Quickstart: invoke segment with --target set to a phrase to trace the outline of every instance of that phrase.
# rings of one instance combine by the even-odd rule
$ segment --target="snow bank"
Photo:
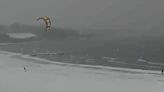
[[[29,38],[36,37],[36,35],[31,33],[8,33],[8,34],[11,38],[18,39],[25,39]]]

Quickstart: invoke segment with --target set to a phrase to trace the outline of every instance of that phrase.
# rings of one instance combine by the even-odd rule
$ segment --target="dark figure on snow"
[[[25,66],[24,69],[25,73],[27,71]]]
[[[163,76],[163,74],[164,70],[162,69],[161,71]]]
[[[161,72],[163,76],[164,69],[164,66],[162,64],[161,68]]]
[[[161,71],[163,76],[163,69]]]

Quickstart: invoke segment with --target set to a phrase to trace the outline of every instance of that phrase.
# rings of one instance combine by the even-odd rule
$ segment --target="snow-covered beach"
[[[108,67],[99,66],[81,65],[62,63],[52,62],[44,59],[31,57],[27,55],[24,55],[15,53],[0,51],[0,92],[163,92],[164,88],[164,76],[161,75],[160,71],[141,70],[137,69],[120,68]],[[24,71],[24,66],[25,68],[26,66],[27,72]]]

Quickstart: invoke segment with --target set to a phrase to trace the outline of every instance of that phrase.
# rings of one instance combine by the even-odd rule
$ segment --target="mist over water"
[[[125,62],[142,65],[143,63],[148,64],[153,62],[158,63],[163,63],[164,57],[163,46],[164,48],[163,39],[164,33],[163,29],[164,29],[163,25],[164,21],[163,14],[164,16],[163,10],[164,6],[162,4],[164,1],[160,0],[152,1],[154,0],[100,0],[82,0],[46,0],[48,1],[40,0],[30,0],[26,1],[16,0],[10,1],[2,0],[0,3],[0,11],[2,15],[0,17],[0,39],[0,43],[16,43],[15,45],[3,47],[2,45],[0,48],[2,49],[21,52],[20,48],[25,49],[38,48],[43,52],[50,51],[53,49],[63,52],[70,53],[64,58],[67,58],[72,55],[75,55],[74,61],[79,60],[80,63],[85,63],[110,65],[108,60],[102,60],[103,57],[115,58],[119,62]],[[47,15],[52,19],[53,32],[45,32],[45,28],[44,23],[40,22],[36,22],[36,18]],[[79,58],[84,56],[86,60]],[[45,58],[51,58],[54,57],[47,56]],[[31,48],[28,48],[24,46],[31,46]],[[31,53],[25,50],[24,52]]]
[[[43,26],[33,26],[16,23],[9,26],[5,26],[1,25],[1,31],[0,35],[2,35],[0,42],[4,44],[5,43],[15,43],[10,45],[11,44],[1,45],[0,48],[1,50],[5,50],[15,52],[27,54],[60,62],[74,63],[87,64],[97,65],[114,66],[136,68],[149,69],[153,69],[157,70],[163,62],[163,50],[162,52],[163,46],[163,36],[153,33],[147,35],[145,31],[138,33],[134,31],[128,30],[117,30],[109,29],[111,30],[106,29],[102,30],[86,29],[82,32],[74,29],[58,28],[52,29],[55,31],[49,32],[44,31]]]

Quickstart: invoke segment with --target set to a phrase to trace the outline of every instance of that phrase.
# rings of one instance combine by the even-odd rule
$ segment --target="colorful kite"
[[[42,20],[43,20],[46,26],[46,31],[51,31],[51,21],[49,17],[45,16],[43,17],[39,17],[37,20],[37,21]]]

